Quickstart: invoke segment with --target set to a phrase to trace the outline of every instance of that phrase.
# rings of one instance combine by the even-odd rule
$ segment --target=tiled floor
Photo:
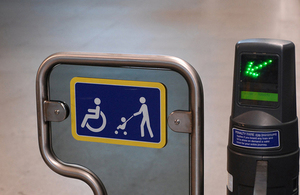
[[[296,56],[300,57],[300,0],[266,0],[262,1],[232,0],[225,1],[219,0],[187,0],[183,1],[175,0],[158,1],[118,0],[104,1],[91,0],[61,1],[31,0],[25,1],[9,0],[1,0],[0,5],[0,147],[0,194],[7,195],[70,194],[74,195],[93,194],[86,184],[80,181],[62,177],[51,171],[44,163],[39,153],[37,137],[35,94],[35,78],[37,69],[43,60],[50,54],[61,51],[75,51],[117,53],[157,54],[177,56],[187,61],[194,66],[200,75],[204,86],[205,102],[205,194],[220,195],[226,193],[227,174],[226,167],[226,151],[231,103],[234,51],[235,43],[240,40],[250,38],[272,38],[292,40],[296,46]],[[300,89],[297,83],[298,93]],[[299,61],[297,57],[297,66]]]

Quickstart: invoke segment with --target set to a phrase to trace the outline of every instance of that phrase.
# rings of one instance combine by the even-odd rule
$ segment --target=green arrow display
[[[251,61],[247,62],[246,69],[245,67],[244,75],[252,78],[258,78],[260,76],[261,72],[261,70],[268,66],[272,64],[273,60],[269,59],[269,60],[264,61],[260,63],[257,65],[254,64],[254,61]]]

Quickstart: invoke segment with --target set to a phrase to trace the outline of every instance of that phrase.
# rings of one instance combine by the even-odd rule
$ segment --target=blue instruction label
[[[263,149],[275,148],[280,147],[280,134],[278,130],[265,132],[259,131],[252,131],[244,130],[233,128],[232,131],[232,144],[237,146],[246,148]]]

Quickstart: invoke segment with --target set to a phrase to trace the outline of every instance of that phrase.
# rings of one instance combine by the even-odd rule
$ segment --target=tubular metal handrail
[[[42,156],[47,165],[54,171],[64,176],[80,179],[87,183],[92,189],[95,195],[106,195],[107,193],[103,184],[97,176],[89,170],[84,167],[77,165],[64,163],[56,157],[52,149],[49,122],[45,120],[43,116],[44,112],[44,102],[49,100],[48,87],[48,79],[52,69],[58,64],[86,65],[93,66],[129,67],[168,69],[178,72],[185,78],[188,84],[190,92],[190,109],[192,121],[191,144],[191,156],[190,163],[191,185],[191,195],[204,195],[204,121],[203,90],[201,80],[195,69],[188,63],[178,58],[169,56],[150,55],[110,54],[73,53],[57,53],[48,57],[41,65],[37,73],[36,82],[36,92],[39,148]]]

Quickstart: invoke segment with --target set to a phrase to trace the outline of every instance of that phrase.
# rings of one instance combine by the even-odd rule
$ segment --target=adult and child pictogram
[[[143,137],[145,136],[145,132],[144,127],[146,123],[149,134],[151,138],[154,136],[151,128],[150,121],[149,113],[148,108],[146,102],[145,104],[146,100],[145,97],[140,97],[139,101],[140,101],[141,105],[142,104],[138,112],[134,113],[130,118],[126,120],[126,118],[124,117],[121,118],[121,121],[124,123],[120,125],[116,128],[119,129],[124,130],[126,127],[127,122],[135,116],[141,115],[142,113],[142,119],[140,125],[141,137]],[[128,132],[124,131],[124,135],[127,135],[127,133]],[[116,129],[115,133],[118,134],[118,132]]]

